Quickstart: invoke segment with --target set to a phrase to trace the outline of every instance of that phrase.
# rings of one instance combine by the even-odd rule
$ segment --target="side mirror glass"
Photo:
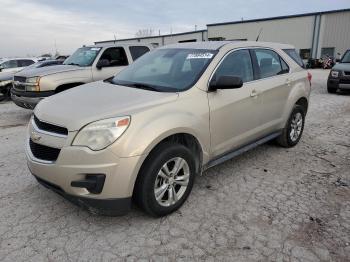
[[[0,67],[0,73],[4,68],[1,64]]]
[[[96,67],[99,69],[103,69],[101,68],[106,67],[110,66],[110,64],[109,60],[105,59],[100,59],[97,64]]]
[[[210,83],[209,88],[210,91],[215,91],[218,89],[234,89],[239,88],[243,86],[243,82],[241,78],[236,76],[232,76],[226,75],[228,76],[221,76],[217,79],[214,78]]]

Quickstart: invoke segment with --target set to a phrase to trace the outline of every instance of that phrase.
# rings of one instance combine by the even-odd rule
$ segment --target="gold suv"
[[[309,100],[311,75],[298,64],[295,50],[292,46],[273,43],[251,42],[203,42],[171,45],[156,49],[143,56],[111,79],[87,84],[42,100],[38,105],[30,122],[26,150],[29,169],[40,183],[96,214],[119,215],[128,212],[133,199],[144,211],[154,216],[164,216],[178,209],[185,201],[190,193],[196,176],[205,170],[265,142],[275,139],[283,147],[292,147],[298,143],[302,134]]]

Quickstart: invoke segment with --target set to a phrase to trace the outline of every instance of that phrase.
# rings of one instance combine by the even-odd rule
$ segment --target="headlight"
[[[27,78],[26,81],[26,91],[40,91],[40,84],[39,86],[40,81],[40,77],[30,77],[32,78]]]
[[[331,71],[331,76],[334,78],[338,78],[339,74],[339,71]]]
[[[91,123],[82,128],[78,133],[74,139],[72,146],[85,146],[95,151],[104,149],[116,141],[125,131],[128,127],[130,123],[130,119],[129,115],[124,117],[121,117],[102,120]]]
[[[11,84],[12,80],[7,80],[5,81],[0,81],[0,86],[5,86],[9,84]]]

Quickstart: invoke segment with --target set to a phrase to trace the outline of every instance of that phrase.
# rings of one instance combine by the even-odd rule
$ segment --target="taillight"
[[[311,87],[312,74],[309,72],[307,74],[307,77],[310,84]]]

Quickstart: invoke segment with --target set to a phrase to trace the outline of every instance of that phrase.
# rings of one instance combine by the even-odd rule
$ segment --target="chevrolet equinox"
[[[132,199],[146,212],[154,216],[164,216],[178,209],[189,196],[196,176],[205,170],[267,141],[276,140],[282,147],[292,147],[298,143],[303,131],[311,86],[311,75],[299,65],[291,55],[292,46],[272,43],[252,42],[224,42],[219,41],[170,45],[156,49],[143,56],[115,76],[104,81],[90,83],[44,99],[38,104],[30,121],[26,150],[29,169],[40,183],[94,213],[110,215],[121,215],[129,211]]]

